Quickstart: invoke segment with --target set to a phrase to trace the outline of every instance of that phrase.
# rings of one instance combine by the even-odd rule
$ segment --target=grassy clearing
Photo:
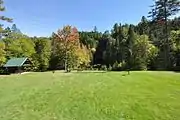
[[[0,120],[76,120],[146,120],[180,120],[180,74],[171,72],[134,72],[128,76],[124,76],[124,73],[69,73],[71,74],[57,73],[53,74],[50,72],[45,73],[33,73],[22,75],[14,75],[6,77],[0,77]]]

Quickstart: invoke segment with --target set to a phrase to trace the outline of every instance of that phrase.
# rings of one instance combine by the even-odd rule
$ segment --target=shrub
[[[109,64],[108,71],[112,71],[112,66],[110,65]]]
[[[90,66],[90,70],[94,70],[93,66]]]
[[[114,71],[118,71],[119,67],[119,65],[117,61],[113,64],[112,70]]]
[[[4,72],[4,70],[2,69],[0,69],[0,74],[3,74]]]
[[[94,70],[101,70],[101,66],[102,65],[98,64],[93,66]]]
[[[120,63],[116,62],[113,64],[112,70],[115,71],[121,71],[125,69],[126,63],[124,61]]]
[[[9,75],[10,74],[6,69],[0,68],[0,75]]]
[[[101,68],[101,70],[106,71],[107,71],[107,66],[106,65],[102,65]]]
[[[122,62],[121,62],[119,66],[120,66],[121,70],[125,70],[126,66],[126,62],[124,61]]]

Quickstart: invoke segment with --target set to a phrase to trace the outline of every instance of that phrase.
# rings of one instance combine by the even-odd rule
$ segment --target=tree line
[[[94,30],[90,31],[80,31],[75,27],[67,25],[55,32],[49,37],[30,37],[24,34],[19,30],[15,24],[10,28],[3,28],[1,25],[0,34],[0,63],[1,67],[8,59],[15,57],[27,57],[32,60],[33,65],[32,69],[35,71],[44,71],[48,70],[65,69],[68,73],[72,70],[95,69],[119,71],[128,70],[180,70],[180,17],[170,18],[178,13],[180,4],[179,0],[159,0],[154,2],[154,5],[152,5],[152,11],[150,11],[148,17],[143,16],[141,20],[137,25],[116,23],[114,25],[110,31],[106,31],[103,33],[98,31],[97,27],[94,27]],[[0,19],[10,22],[12,21],[12,19],[2,16]],[[0,0],[0,6],[4,3]],[[6,9],[1,8],[0,11],[4,11]]]

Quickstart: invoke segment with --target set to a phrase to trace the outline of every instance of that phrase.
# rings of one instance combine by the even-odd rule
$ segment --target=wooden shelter
[[[27,58],[11,58],[4,66],[4,67],[6,70],[7,71],[10,73],[22,73],[22,72],[26,71],[27,68],[32,66],[32,65],[31,61]]]

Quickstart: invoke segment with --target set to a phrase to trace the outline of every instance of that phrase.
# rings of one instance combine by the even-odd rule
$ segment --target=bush
[[[106,71],[107,71],[107,66],[106,65],[102,65],[101,68],[101,70]]]
[[[135,65],[133,66],[133,70],[147,70],[147,63],[144,61],[139,59],[138,61],[138,58],[135,62]]]
[[[125,70],[126,63],[124,62],[120,62],[122,63],[115,62],[113,65],[112,70],[115,71],[120,71]]]
[[[90,70],[94,70],[93,66],[90,66]]]
[[[84,69],[81,67],[76,68],[75,70],[79,71],[83,71]]]
[[[67,68],[66,73],[70,73],[72,69],[71,68]]]
[[[108,71],[112,71],[112,66],[110,65],[109,64]]]
[[[113,65],[112,70],[115,71],[120,71],[120,68],[118,62],[116,61]]]
[[[101,70],[101,65],[99,64],[95,65],[93,65],[94,70]]]
[[[2,69],[0,69],[0,74],[3,74],[5,71]]]
[[[0,68],[0,75],[9,75],[10,73],[6,70],[4,68]]]
[[[96,68],[92,68],[95,70],[93,71],[98,71],[100,69]]]
[[[120,63],[121,70],[125,70],[126,66],[126,62],[124,61]]]

